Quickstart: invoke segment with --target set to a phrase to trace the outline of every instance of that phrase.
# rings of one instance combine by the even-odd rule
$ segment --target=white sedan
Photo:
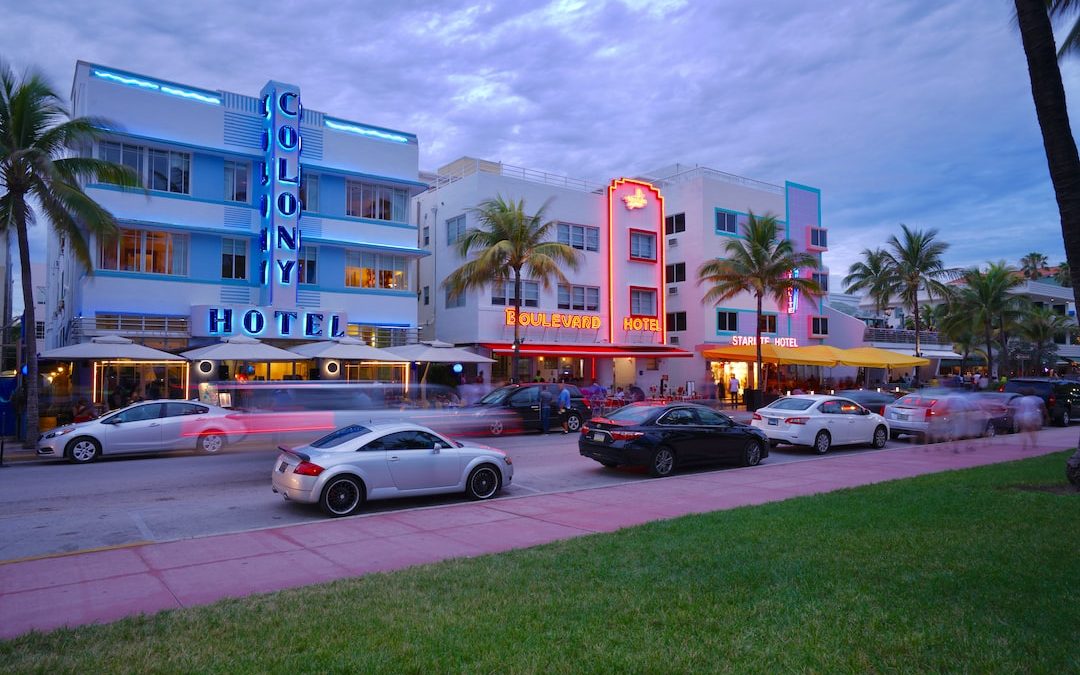
[[[810,447],[820,454],[826,453],[833,445],[868,444],[875,448],[883,448],[890,436],[889,424],[883,417],[846,398],[828,395],[798,395],[781,398],[755,412],[751,424],[765,433],[773,445],[781,443]]]
[[[352,425],[341,428],[309,444],[292,449],[283,448],[272,469],[272,490],[291,501],[318,503],[326,514],[334,517],[351,515],[359,510],[365,501],[385,498],[463,492],[470,498],[479,500],[492,498],[513,479],[512,459],[501,450],[474,443],[466,444],[451,440],[425,427],[409,423],[392,424]]]

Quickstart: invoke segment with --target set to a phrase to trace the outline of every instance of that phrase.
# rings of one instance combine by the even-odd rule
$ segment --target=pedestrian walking
[[[561,383],[557,399],[558,411],[561,425],[563,430],[563,434],[569,434],[568,422],[570,415],[571,403],[571,399],[569,387],[565,383]]]
[[[554,397],[547,384],[541,384],[539,393],[540,411],[540,420],[542,433],[547,434],[550,428],[551,414],[551,410]]]
[[[1021,396],[1014,400],[1014,417],[1022,437],[1022,449],[1034,449],[1037,440],[1036,435],[1042,426],[1045,412],[1044,401],[1039,397],[1034,395],[1033,389],[1024,389]]]

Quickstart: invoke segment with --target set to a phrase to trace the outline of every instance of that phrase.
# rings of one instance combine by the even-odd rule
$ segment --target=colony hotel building
[[[355,122],[305,107],[298,86],[271,81],[253,95],[203,89],[79,61],[71,94],[74,115],[101,117],[117,125],[87,153],[128,166],[139,175],[147,190],[125,190],[102,184],[87,185],[87,192],[117,217],[121,230],[115,239],[90,241],[95,270],[91,276],[75,264],[67,243],[53,236],[49,239],[50,291],[46,336],[48,348],[80,342],[101,334],[119,334],[174,353],[241,334],[282,345],[352,335],[381,347],[407,343],[416,336],[415,260],[426,253],[417,248],[417,229],[408,218],[410,197],[427,186],[418,182],[418,147],[415,135]],[[294,370],[301,364],[274,364],[270,379],[307,375]]]
[[[518,322],[523,340],[520,378],[565,377],[621,386],[659,387],[663,378],[668,390],[725,380],[733,373],[746,382],[747,364],[707,362],[701,352],[714,345],[753,344],[756,300],[747,293],[714,307],[702,305],[704,289],[697,284],[697,270],[703,261],[723,255],[723,243],[739,235],[748,213],[776,215],[796,250],[812,252],[820,262],[830,240],[821,219],[820,190],[789,182],[781,187],[700,167],[673,166],[636,178],[620,178],[602,185],[471,158],[462,158],[444,167],[429,179],[433,187],[416,198],[422,248],[434,254],[420,260],[421,336],[470,346],[497,359],[491,373],[493,382],[508,377],[514,322]],[[470,209],[497,195],[507,200],[523,200],[529,214],[547,203],[546,218],[559,222],[551,236],[579,251],[582,264],[575,270],[564,270],[568,283],[545,288],[536,280],[524,280],[520,316],[512,308],[512,283],[450,297],[441,282],[463,262],[454,245],[465,231],[480,224]],[[864,323],[827,307],[824,302],[794,295],[780,305],[766,299],[762,338],[778,344],[797,346],[825,343],[845,347],[861,345]],[[822,261],[815,268],[792,271],[828,283],[828,269]]]

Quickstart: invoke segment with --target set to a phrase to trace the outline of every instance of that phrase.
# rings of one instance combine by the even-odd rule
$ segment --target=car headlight
[[[503,459],[504,463],[508,465],[512,465],[513,464],[512,459],[509,455],[504,455],[502,459]]]
[[[71,433],[76,429],[69,427],[67,428],[63,428],[52,431],[44,435],[43,438],[52,438],[65,435]]]

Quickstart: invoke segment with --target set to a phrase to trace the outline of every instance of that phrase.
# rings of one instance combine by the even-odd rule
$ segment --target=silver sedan
[[[288,500],[307,503],[318,503],[325,513],[334,517],[351,515],[359,510],[365,500],[461,492],[473,499],[481,500],[493,497],[513,479],[512,459],[501,450],[474,443],[468,445],[448,439],[423,426],[407,423],[392,424],[352,425],[341,428],[307,445],[288,450],[283,448],[272,469],[272,489]]]
[[[194,450],[207,454],[219,452],[230,442],[238,440],[246,434],[245,424],[224,408],[188,401],[160,400],[135,404],[89,421],[54,428],[41,434],[37,446],[37,456],[65,458],[74,463],[89,463],[104,454],[140,453],[175,450]]]

